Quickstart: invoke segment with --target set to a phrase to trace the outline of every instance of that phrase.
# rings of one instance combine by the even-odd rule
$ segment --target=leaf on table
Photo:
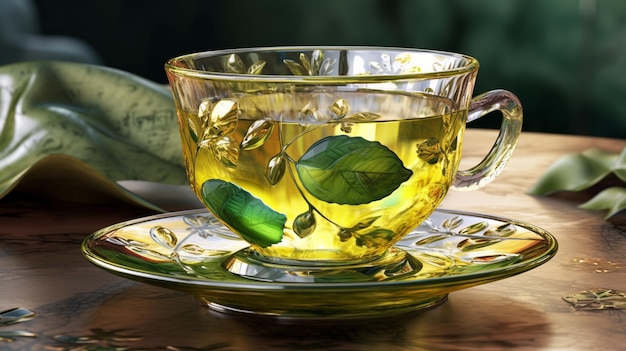
[[[535,195],[545,195],[560,191],[579,191],[596,184],[613,172],[622,180],[626,180],[626,153],[617,154],[598,149],[590,149],[580,153],[572,154],[564,156],[556,161],[542,176],[529,193]]]
[[[608,214],[604,217],[607,219],[613,216],[626,208],[626,188],[618,187],[611,187],[601,191],[590,200],[580,205],[580,208],[591,210],[609,210]]]
[[[561,191],[581,191],[589,188],[599,183],[608,176],[612,174],[622,181],[626,183],[626,147],[619,153],[594,148],[586,150],[580,153],[570,154],[562,157],[552,164],[533,187],[529,190],[529,194],[536,195],[547,195]],[[607,219],[613,216],[626,208],[626,187],[615,186],[602,190],[591,199],[579,206],[582,208],[592,210],[608,210]]]

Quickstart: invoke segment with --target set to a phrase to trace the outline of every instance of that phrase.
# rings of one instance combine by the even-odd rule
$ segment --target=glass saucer
[[[290,282],[288,273],[276,279],[252,280],[230,272],[225,266],[239,252],[246,249],[248,244],[230,231],[206,210],[200,209],[151,216],[121,223],[104,228],[87,237],[82,244],[82,252],[88,260],[110,272],[138,281],[191,293],[203,305],[215,310],[288,318],[304,318],[309,319],[379,317],[412,311],[435,306],[445,301],[451,292],[502,279],[530,270],[546,262],[557,253],[557,241],[551,234],[532,224],[487,215],[439,209],[394,247],[405,252],[422,267],[407,274],[385,275],[383,280],[376,279],[376,274],[352,269],[310,272],[308,282],[299,277]]]

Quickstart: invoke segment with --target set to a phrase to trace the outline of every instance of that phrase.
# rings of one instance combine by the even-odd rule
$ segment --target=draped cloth
[[[19,186],[31,192],[84,200],[108,194],[159,210],[160,208],[140,198],[120,185],[120,181],[141,181],[173,185],[187,184],[173,98],[168,88],[126,72],[101,66],[78,63],[41,61],[17,63],[0,67],[0,199]]]

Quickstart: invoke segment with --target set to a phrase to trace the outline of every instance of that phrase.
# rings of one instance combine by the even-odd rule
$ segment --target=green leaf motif
[[[286,222],[286,216],[273,210],[257,198],[235,184],[217,179],[212,179],[204,182],[201,188],[202,199],[213,214],[224,222],[247,241],[258,246],[265,247],[281,242],[283,235],[283,229]]]
[[[294,61],[289,59],[282,60],[287,66],[293,75],[300,76],[305,76],[309,75],[307,70],[300,64]]]
[[[294,220],[293,229],[299,237],[303,238],[310,235],[315,230],[316,226],[316,222],[315,217],[311,209],[310,209],[305,212],[297,216]]]
[[[404,182],[410,178],[413,172],[405,167],[397,155],[380,143],[366,140],[360,137],[352,137],[342,135],[326,137],[313,144],[296,164],[296,170],[303,185],[307,191],[320,200],[332,203],[355,205],[365,204],[388,196]]]

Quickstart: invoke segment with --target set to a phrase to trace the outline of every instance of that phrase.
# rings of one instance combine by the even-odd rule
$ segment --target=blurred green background
[[[76,38],[93,50],[95,62],[128,71],[161,83],[166,83],[163,64],[168,58],[190,52],[219,48],[277,45],[371,45],[417,47],[460,52],[476,57],[481,63],[475,93],[503,87],[516,93],[523,103],[525,113],[524,130],[626,138],[626,113],[620,104],[626,100],[626,3],[622,0],[327,0],[306,1],[286,0],[245,1],[183,0],[179,1],[149,0],[96,0],[84,1],[62,0],[33,0],[40,35]],[[500,118],[489,116],[490,121],[474,125],[480,127],[496,127]]]

